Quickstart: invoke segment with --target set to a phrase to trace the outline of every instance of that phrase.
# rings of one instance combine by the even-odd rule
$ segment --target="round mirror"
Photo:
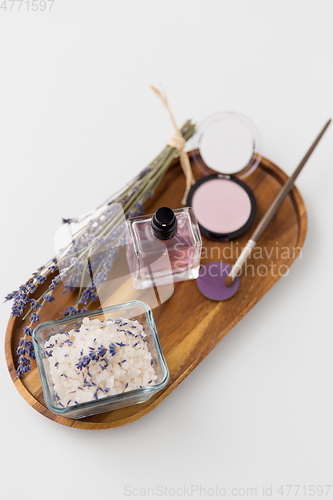
[[[241,178],[245,177],[251,173],[257,166],[260,162],[261,156],[261,141],[259,132],[256,127],[249,119],[242,115],[236,113],[226,112],[222,112],[211,115],[198,125],[196,133],[193,139],[194,148],[193,158],[200,168],[205,174],[214,172],[229,175],[236,175]]]

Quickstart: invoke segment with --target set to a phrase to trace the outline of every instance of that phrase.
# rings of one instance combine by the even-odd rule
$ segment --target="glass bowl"
[[[32,339],[34,347],[46,405],[53,413],[66,417],[76,419],[86,417],[90,415],[106,412],[131,405],[145,402],[166,386],[169,378],[169,373],[160,343],[152,312],[149,306],[141,301],[136,300],[113,306],[107,307],[102,310],[93,311],[42,323],[35,328]],[[153,364],[157,378],[154,384],[126,392],[106,396],[102,398],[65,407],[62,407],[58,400],[51,376],[47,350],[44,346],[50,337],[58,333],[63,333],[80,327],[84,318],[97,319],[104,321],[111,318],[115,320],[119,318],[137,319],[144,328],[146,335],[147,345],[153,359]]]

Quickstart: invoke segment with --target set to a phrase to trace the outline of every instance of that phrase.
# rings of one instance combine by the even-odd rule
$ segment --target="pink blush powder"
[[[204,182],[196,189],[191,203],[199,224],[208,230],[217,233],[225,234],[237,231],[248,221],[251,213],[251,202],[247,193],[242,186],[231,180],[223,179],[212,179],[212,180]]]

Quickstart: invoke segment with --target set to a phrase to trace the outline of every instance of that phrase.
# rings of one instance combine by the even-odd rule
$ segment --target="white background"
[[[148,86],[163,82],[179,126],[188,118],[199,121],[214,111],[233,110],[251,117],[263,135],[263,154],[290,174],[327,119],[333,115],[333,5],[332,1],[203,0],[131,1],[55,0],[51,12],[27,12],[27,4],[15,4],[12,12],[0,8],[0,43],[1,297],[19,285],[53,254],[53,236],[63,216],[70,217],[89,211],[124,184],[160,151],[173,130],[166,112]],[[257,498],[262,498],[262,488],[273,487],[273,498],[283,498],[276,492],[281,485],[333,485],[333,386],[332,289],[332,244],[333,129],[332,125],[297,182],[308,209],[309,229],[302,259],[293,264],[288,278],[282,279],[168,398],[151,413],[129,426],[97,432],[70,429],[51,422],[30,408],[15,389],[7,371],[4,354],[1,358],[1,469],[0,494],[3,499],[82,498],[122,499],[136,488],[177,487],[196,485],[203,488],[257,488]],[[1,307],[1,328],[3,337],[10,312],[9,303]],[[302,491],[295,497],[293,489],[289,498],[304,498]]]

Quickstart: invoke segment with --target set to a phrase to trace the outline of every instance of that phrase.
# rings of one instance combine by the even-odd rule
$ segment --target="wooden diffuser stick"
[[[331,118],[325,125],[294,172],[290,178],[285,183],[268,210],[256,228],[230,272],[226,279],[225,286],[230,286],[233,282],[236,276],[238,276],[244,264],[249,257],[256,244],[263,234],[274,217],[286,197],[292,189],[296,179],[328,127],[331,122]]]

